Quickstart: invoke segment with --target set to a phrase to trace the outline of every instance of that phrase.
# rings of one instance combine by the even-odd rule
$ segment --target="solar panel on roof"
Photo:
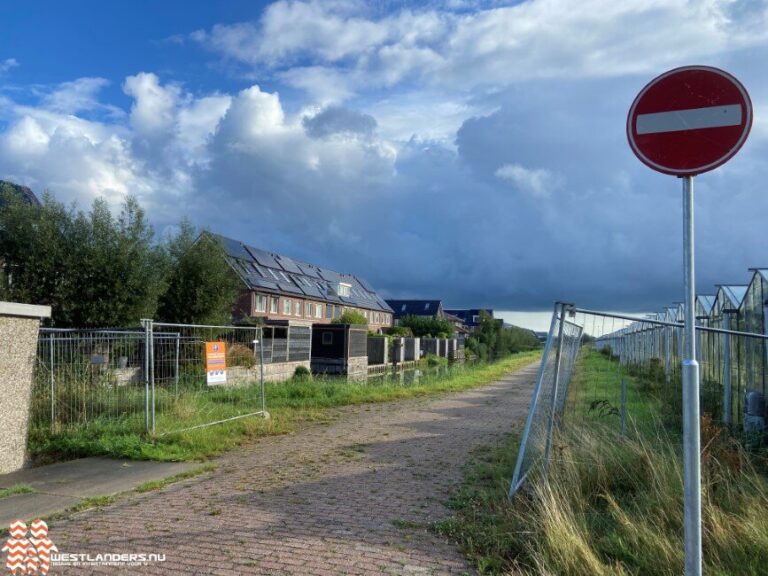
[[[340,280],[340,276],[338,273],[331,270],[323,269],[318,269],[319,274],[322,278],[331,282],[336,283]]]
[[[292,283],[282,282],[278,282],[279,289],[288,292],[295,294],[302,294],[302,291],[296,286]]]
[[[276,269],[280,269],[279,264],[274,260],[270,254],[262,250],[257,249],[246,245],[245,248],[252,256],[258,263],[264,266]]]
[[[232,257],[240,259],[251,260],[251,255],[245,251],[241,243],[232,239],[221,236],[215,235],[213,236],[221,242],[227,254]]]
[[[249,277],[249,281],[256,286],[270,290],[277,291],[278,287],[277,283],[258,277],[254,275]]]
[[[298,273],[303,273],[294,261],[288,257],[277,255],[276,254],[275,259],[281,265],[283,269],[289,272]]]
[[[318,287],[311,284],[307,285],[303,285],[301,288],[303,292],[309,296],[311,296],[322,299],[326,296],[316,288]]]
[[[309,276],[313,278],[319,278],[317,271],[313,266],[307,264],[301,263],[297,263],[297,264],[301,271],[304,275]]]

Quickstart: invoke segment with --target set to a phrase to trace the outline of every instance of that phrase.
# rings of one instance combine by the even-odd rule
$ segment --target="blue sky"
[[[139,197],[160,233],[186,215],[196,224],[271,250],[362,275],[389,296],[441,298],[451,307],[485,306],[508,310],[549,310],[555,298],[603,309],[655,310],[681,298],[680,184],[676,179],[651,172],[632,156],[624,137],[625,115],[636,93],[654,76],[677,65],[706,64],[727,68],[747,86],[756,108],[753,132],[742,152],[725,167],[697,179],[698,282],[701,293],[714,292],[713,284],[747,282],[749,266],[766,266],[764,231],[768,200],[763,188],[768,172],[765,112],[768,95],[768,21],[765,3],[718,0],[583,0],[383,2],[282,0],[275,2],[3,2],[0,6],[5,31],[0,40],[0,176],[87,206],[98,195],[117,206],[127,193]]]

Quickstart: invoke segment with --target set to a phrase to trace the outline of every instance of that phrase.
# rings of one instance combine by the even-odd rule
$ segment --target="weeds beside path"
[[[45,435],[31,440],[31,453],[41,462],[93,455],[170,461],[187,460],[203,460],[222,453],[254,438],[291,432],[302,422],[328,420],[328,408],[367,403],[383,402],[464,390],[485,385],[536,361],[540,356],[540,350],[516,354],[495,363],[451,368],[442,373],[424,376],[418,383],[404,384],[383,380],[370,379],[366,382],[351,382],[338,378],[299,380],[267,384],[267,409],[272,416],[268,420],[252,417],[210,427],[148,439],[123,427],[119,421],[96,422],[86,427],[53,435]]]
[[[517,456],[518,438],[515,434],[483,454],[466,470],[465,483],[450,499],[456,516],[437,525],[436,530],[461,544],[481,573],[557,574],[575,576],[642,574],[652,576],[669,576],[683,573],[682,509],[683,501],[681,448],[676,427],[664,422],[666,400],[658,386],[637,374],[631,378],[628,406],[633,425],[624,438],[618,434],[618,415],[581,409],[602,401],[617,402],[616,379],[610,384],[606,375],[616,373],[615,362],[595,352],[585,351],[569,393],[569,403],[562,428],[553,441],[553,455],[547,482],[533,481],[510,502],[506,496]],[[702,460],[705,574],[723,575],[768,575],[768,481],[754,457],[746,454],[705,416],[702,420]]]

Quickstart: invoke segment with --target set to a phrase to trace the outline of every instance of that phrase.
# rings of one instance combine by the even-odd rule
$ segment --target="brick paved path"
[[[57,568],[54,573],[209,574],[298,574],[302,575],[371,574],[461,574],[474,572],[458,549],[426,528],[430,523],[450,515],[443,502],[462,479],[462,467],[473,449],[490,443],[524,419],[535,375],[535,365],[490,386],[455,394],[338,409],[333,423],[309,426],[291,435],[265,438],[219,459],[216,472],[169,486],[161,491],[131,496],[105,509],[89,511],[52,524],[50,534],[61,552],[81,553],[153,551],[167,554],[165,563],[133,568]]]

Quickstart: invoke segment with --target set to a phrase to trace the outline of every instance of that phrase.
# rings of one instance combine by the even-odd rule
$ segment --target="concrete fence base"
[[[50,317],[50,307],[0,302],[0,429],[4,430],[0,438],[0,473],[8,473],[22,468],[26,462],[26,448],[29,425],[34,366],[36,355],[40,319]]]

